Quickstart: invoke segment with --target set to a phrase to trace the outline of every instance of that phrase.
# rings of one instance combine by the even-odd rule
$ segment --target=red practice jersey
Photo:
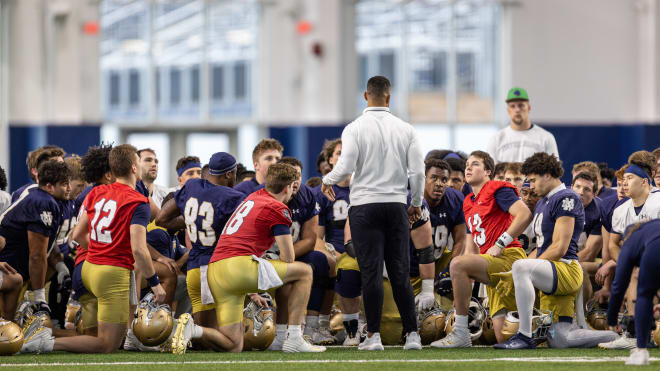
[[[274,228],[280,227],[286,229],[287,234],[292,223],[290,210],[286,205],[273,198],[264,188],[251,194],[240,204],[226,224],[216,246],[210,263],[231,257],[255,255],[260,257],[272,246],[275,240]]]
[[[465,216],[466,223],[472,235],[473,241],[479,249],[481,254],[485,254],[487,250],[495,244],[498,239],[509,227],[514,217],[506,211],[503,211],[497,204],[495,197],[496,191],[505,187],[512,188],[518,196],[518,191],[514,186],[507,182],[491,180],[486,183],[480,191],[478,195],[473,199],[474,193],[470,193],[464,200],[463,209]],[[515,238],[506,248],[517,247],[522,247],[521,243]]]
[[[89,241],[89,246],[86,260],[96,265],[108,265],[133,269],[134,260],[130,240],[130,226],[134,211],[142,203],[148,203],[148,199],[129,186],[117,182],[109,185],[101,185],[94,188],[86,198],[83,205],[88,215]]]

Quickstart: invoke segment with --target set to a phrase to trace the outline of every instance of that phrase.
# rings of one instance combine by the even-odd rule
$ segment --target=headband
[[[201,170],[201,163],[197,162],[190,162],[188,163],[187,163],[182,167],[178,169],[177,168],[177,172],[178,176],[182,176],[183,173],[188,170],[192,168],[200,168]]]
[[[651,181],[650,177],[648,175],[643,169],[638,166],[634,164],[629,164],[625,171],[624,170],[624,174],[630,173],[636,175],[641,178],[644,179],[644,178],[648,180],[649,184],[652,184]]]

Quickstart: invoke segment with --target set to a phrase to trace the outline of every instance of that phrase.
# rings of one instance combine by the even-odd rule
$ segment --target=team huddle
[[[228,153],[218,151],[204,164],[194,156],[181,157],[176,166],[179,185],[171,190],[154,184],[159,168],[155,151],[125,144],[92,146],[84,157],[68,156],[57,146],[43,146],[28,154],[27,163],[33,182],[18,189],[0,217],[0,312],[0,354],[53,352],[102,353],[124,350],[184,353],[189,349],[237,352],[251,350],[295,352],[324,352],[327,345],[355,346],[364,350],[384,349],[368,342],[362,302],[362,278],[348,218],[351,190],[351,177],[331,186],[331,198],[322,189],[321,178],[301,179],[302,163],[294,157],[282,157],[284,149],[275,139],[263,139],[253,150],[254,172],[248,171]],[[414,329],[399,313],[392,287],[399,285],[383,273],[383,303],[379,337],[384,345],[406,344],[404,349],[421,349],[422,344],[441,349],[491,345],[498,349],[532,349],[545,341],[549,347],[647,348],[654,327],[653,310],[660,279],[655,269],[660,260],[651,248],[660,238],[660,191],[652,184],[659,179],[660,150],[635,152],[615,174],[616,189],[595,162],[582,162],[573,168],[571,186],[564,185],[562,164],[556,155],[538,151],[521,162],[497,162],[484,150],[467,154],[437,149],[426,154],[422,214],[409,224],[409,280],[413,290],[416,314]],[[319,156],[316,169],[324,176],[340,161],[343,139],[327,141]],[[418,333],[421,344],[416,347],[409,334]]]

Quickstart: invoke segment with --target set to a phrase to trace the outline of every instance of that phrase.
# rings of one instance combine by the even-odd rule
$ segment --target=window
[[[195,103],[199,102],[200,92],[200,70],[198,66],[192,67],[190,72],[191,78],[190,77],[191,95],[191,101]]]
[[[224,96],[224,78],[223,74],[224,70],[222,66],[217,65],[213,66],[212,73],[212,98],[215,100],[222,100]]]
[[[172,67],[170,70],[170,103],[173,105],[178,105],[181,100],[181,73],[180,69],[176,67]]]
[[[132,68],[129,72],[129,104],[136,105],[140,103],[140,75],[138,71]]]
[[[110,106],[117,106],[120,101],[120,78],[119,73],[115,72],[110,72],[109,78],[110,98]]]
[[[234,67],[234,95],[235,99],[240,100],[244,100],[246,97],[247,87],[246,64],[243,62],[238,62]]]
[[[385,52],[380,54],[378,61],[379,70],[378,74],[387,77],[390,81],[391,85],[394,87],[396,86],[396,82],[395,78],[396,74],[395,65],[395,58],[394,53],[390,51],[391,52]]]

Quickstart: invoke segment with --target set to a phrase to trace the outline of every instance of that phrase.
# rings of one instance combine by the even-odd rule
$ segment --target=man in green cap
[[[531,108],[527,91],[519,87],[514,87],[509,90],[506,100],[507,109],[510,119],[510,125],[497,132],[490,140],[488,146],[488,153],[493,157],[496,162],[523,162],[529,157],[537,152],[543,152],[559,156],[556,142],[553,135],[539,126],[531,123],[529,116]]]

